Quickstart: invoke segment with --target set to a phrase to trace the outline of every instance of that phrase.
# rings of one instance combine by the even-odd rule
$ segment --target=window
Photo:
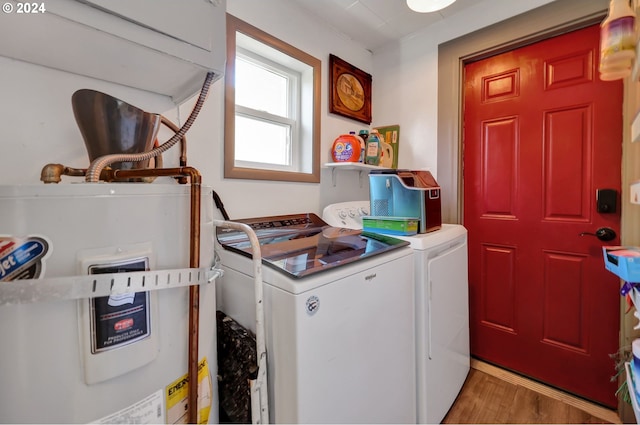
[[[308,182],[320,182],[320,61],[293,47],[232,16],[227,14],[227,61],[225,77],[225,112],[224,177],[231,178]]]

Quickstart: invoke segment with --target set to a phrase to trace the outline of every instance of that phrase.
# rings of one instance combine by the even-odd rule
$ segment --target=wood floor
[[[476,360],[472,360],[472,368],[458,398],[443,421],[443,423],[474,424],[500,424],[509,423],[514,424],[533,423],[562,424],[621,423],[616,411],[610,410],[512,373]]]

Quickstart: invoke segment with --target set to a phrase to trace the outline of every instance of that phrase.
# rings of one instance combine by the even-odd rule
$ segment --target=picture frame
[[[371,93],[372,79],[371,75],[361,70],[332,54],[330,54],[329,61],[330,73],[329,71],[330,85],[330,112],[368,124],[372,122],[371,111]]]

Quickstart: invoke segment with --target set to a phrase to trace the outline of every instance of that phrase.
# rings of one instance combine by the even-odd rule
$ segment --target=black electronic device
[[[613,189],[596,189],[596,195],[597,213],[617,213],[617,199],[618,195],[617,190]]]

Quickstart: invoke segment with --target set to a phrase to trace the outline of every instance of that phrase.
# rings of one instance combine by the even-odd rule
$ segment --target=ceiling
[[[478,3],[478,0],[458,0],[448,7],[437,12],[429,13],[418,13],[410,10],[404,0],[289,0],[335,29],[337,31],[362,46],[371,51],[416,32],[447,17],[457,13],[466,8]]]

